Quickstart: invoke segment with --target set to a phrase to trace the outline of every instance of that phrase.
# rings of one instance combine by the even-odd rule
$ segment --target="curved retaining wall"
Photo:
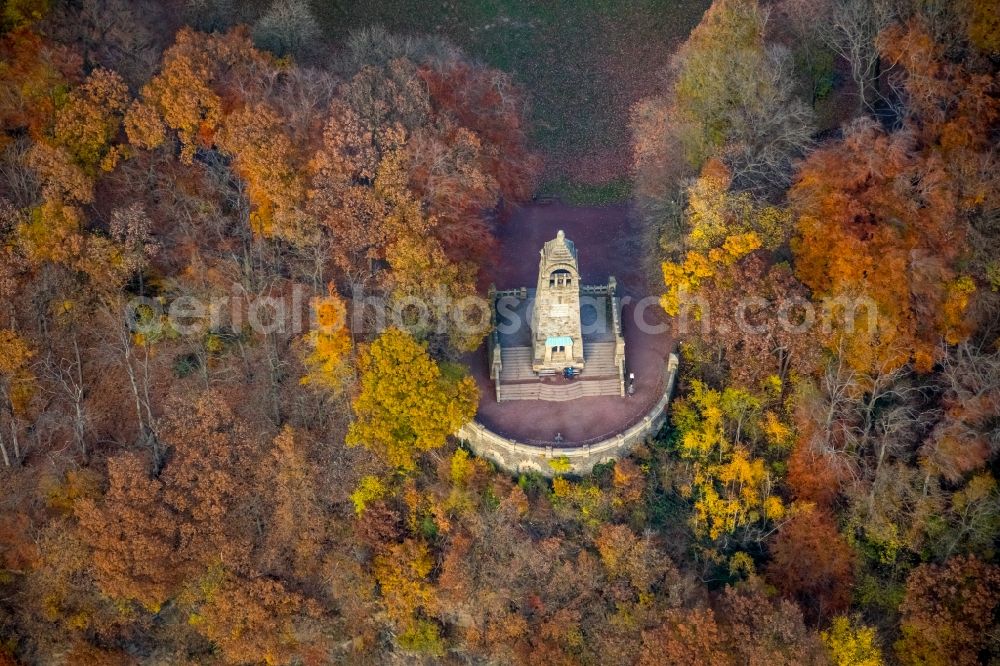
[[[534,471],[550,477],[555,473],[550,463],[553,459],[565,460],[569,465],[569,473],[581,475],[589,474],[595,465],[605,463],[625,456],[651,432],[658,430],[666,419],[668,406],[674,386],[679,363],[677,355],[672,353],[669,358],[663,395],[653,408],[639,421],[622,432],[593,443],[566,447],[531,445],[499,435],[476,421],[472,421],[461,427],[455,435],[468,442],[470,447],[477,455],[490,459],[500,466],[514,473]]]

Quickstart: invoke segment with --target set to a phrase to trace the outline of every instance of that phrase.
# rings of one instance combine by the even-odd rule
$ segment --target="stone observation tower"
[[[567,239],[563,231],[559,230],[555,239],[546,242],[540,253],[539,271],[531,324],[533,353],[532,368],[534,372],[556,371],[560,372],[568,368],[582,370],[585,366],[581,320],[580,293],[580,278],[576,248],[573,242]]]
[[[605,284],[585,285],[581,283],[577,247],[560,229],[554,239],[545,242],[541,250],[536,288],[521,287],[501,290],[490,287],[492,327],[487,343],[490,373],[498,401],[519,400],[539,400],[562,401],[595,396],[625,396],[625,343],[622,331],[616,279],[611,275]]]

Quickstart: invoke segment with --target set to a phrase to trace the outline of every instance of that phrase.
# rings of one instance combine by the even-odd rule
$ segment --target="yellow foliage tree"
[[[31,211],[27,219],[16,229],[16,237],[24,253],[34,265],[45,262],[62,263],[70,263],[80,258],[84,251],[85,237],[81,232],[83,221],[82,211],[77,207],[64,204],[58,201],[47,200]]]
[[[668,118],[687,162],[698,169],[711,156],[728,153],[727,160],[743,152],[736,161],[748,160],[776,177],[788,160],[807,143],[813,115],[796,96],[789,80],[780,74],[781,56],[766,45],[767,11],[755,0],[715,0],[671,60],[675,75]]]
[[[316,319],[316,327],[304,336],[305,342],[309,350],[303,361],[308,373],[299,380],[304,385],[317,386],[338,394],[342,389],[349,373],[348,360],[352,344],[350,334],[346,324],[346,307],[343,300],[338,296],[331,285],[328,296],[314,299],[312,304]]]
[[[686,213],[689,230],[687,241],[694,249],[703,250],[723,246],[732,235],[756,233],[763,247],[774,249],[786,242],[793,229],[793,215],[788,211],[774,206],[758,203],[749,192],[730,192],[732,177],[728,168],[720,160],[712,159],[706,163],[700,176],[687,190],[688,206]]]
[[[134,100],[126,112],[124,119],[125,131],[130,143],[135,147],[147,150],[152,150],[163,144],[166,139],[166,129],[163,122],[155,108],[140,100]]]
[[[94,179],[76,162],[67,148],[44,141],[39,141],[32,146],[27,155],[27,163],[36,173],[42,186],[43,198],[49,202],[77,202],[83,204],[92,203],[94,198]]]
[[[858,624],[843,616],[839,616],[834,619],[829,629],[820,633],[823,643],[827,650],[831,663],[835,666],[881,666],[884,662],[879,648],[876,642],[876,634],[873,628],[862,624]]]
[[[450,466],[450,476],[452,484],[457,487],[465,487],[476,474],[477,467],[467,450],[458,447],[452,455]]]
[[[433,567],[433,561],[426,545],[422,542],[410,539],[390,547],[388,551],[375,557],[373,564],[373,573],[378,582],[388,614],[402,630],[399,637],[400,643],[404,648],[423,653],[440,654],[444,651],[436,625],[420,618],[418,612],[430,613],[436,606],[434,588],[427,579]]]
[[[682,262],[663,262],[662,270],[667,291],[661,298],[661,306],[670,316],[677,316],[683,307],[685,296],[698,290],[702,283],[715,275],[718,268],[731,265],[752,252],[762,247],[762,242],[757,232],[751,231],[746,233],[731,235],[725,238],[720,247],[710,248],[707,252],[689,251]],[[694,315],[696,319],[700,319],[702,313],[696,309]]]
[[[3,389],[10,402],[10,408],[17,414],[22,414],[27,410],[29,401],[34,392],[35,378],[31,371],[31,360],[36,355],[22,337],[16,332],[6,328],[0,330],[0,385]]]
[[[673,112],[686,131],[681,134],[686,158],[693,164],[699,165],[726,140],[730,130],[729,106],[734,102],[745,102],[753,96],[746,95],[747,82],[755,79],[754,72],[764,61],[764,16],[756,2],[738,2],[726,0],[713,5],[674,58],[674,64],[678,71],[675,87],[675,108]]]
[[[4,3],[1,17],[4,30],[13,29],[31,25],[36,22],[42,20],[49,12],[51,8],[51,0],[9,0]]]
[[[367,475],[361,478],[357,487],[350,497],[358,515],[363,514],[368,504],[385,496],[388,492],[386,487],[382,480],[375,476],[371,475]]]
[[[774,480],[763,459],[753,456],[742,437],[751,424],[758,426],[760,402],[745,390],[728,388],[721,392],[709,388],[702,382],[695,380],[688,396],[674,403],[673,422],[680,434],[678,446],[681,457],[693,463],[692,484],[682,490],[693,502],[693,525],[697,533],[713,540],[759,521],[777,521],[785,516],[785,507],[780,498],[772,494]]]
[[[968,28],[968,35],[973,44],[986,53],[995,54],[1000,51],[1000,20],[995,3],[990,0],[972,0],[970,10],[970,18]]]
[[[359,361],[361,376],[361,389],[353,404],[356,419],[349,428],[346,441],[351,446],[364,446],[377,454],[389,465],[406,469],[414,469],[416,454],[445,445],[448,436],[454,433],[475,414],[478,401],[478,390],[473,379],[447,366],[445,372],[409,334],[393,327],[388,329],[363,352]]]
[[[562,476],[556,476],[553,480],[552,485],[553,489],[552,502],[557,511],[565,516],[580,520],[584,525],[590,528],[596,528],[608,518],[609,509],[607,499],[602,493],[600,488],[588,481],[580,482],[571,481]]]
[[[563,455],[552,458],[548,462],[549,466],[555,474],[566,474],[572,471],[572,464],[567,456]]]
[[[30,363],[35,353],[17,332],[10,329],[0,329],[0,408],[13,420],[25,414],[35,390],[35,378],[30,368]],[[10,466],[12,462],[0,429],[0,453],[6,466]],[[20,453],[16,435],[17,431],[17,423],[12,423],[11,432],[14,436],[12,442],[14,449],[13,454],[15,460],[19,459]]]

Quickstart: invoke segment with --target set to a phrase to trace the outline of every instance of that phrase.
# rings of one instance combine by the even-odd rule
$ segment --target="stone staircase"
[[[615,358],[615,342],[596,342],[592,343],[584,342],[584,352],[585,366],[580,378],[585,379],[590,378],[611,377],[618,378],[618,369],[614,362]]]
[[[501,362],[502,366],[500,379],[501,383],[532,380],[537,382],[537,377],[531,369],[532,361],[532,347],[501,347]]]
[[[602,396],[621,396],[620,385],[618,378],[604,378],[606,379],[578,380],[565,384],[546,384],[539,381],[500,385],[502,401],[521,400],[567,401],[585,397]]]
[[[615,342],[584,342],[585,369],[577,378],[568,382],[548,383],[540,380],[531,370],[532,352],[531,347],[513,347],[501,348],[501,364],[500,388],[502,401],[523,400],[566,401],[584,397],[599,396],[621,396],[620,376],[614,362]]]

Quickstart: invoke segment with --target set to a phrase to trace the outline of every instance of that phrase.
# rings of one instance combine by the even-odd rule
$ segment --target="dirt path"
[[[482,396],[478,419],[496,432],[530,443],[552,442],[558,432],[566,446],[619,432],[643,417],[661,395],[667,358],[674,344],[670,332],[653,330],[667,318],[655,303],[656,286],[648,285],[641,267],[637,238],[639,234],[628,206],[578,207],[555,204],[525,206],[498,229],[498,250],[493,264],[484,270],[484,288],[492,282],[499,288],[533,287],[537,280],[538,250],[561,229],[577,246],[582,277],[585,283],[603,284],[609,275],[615,275],[623,302],[623,326],[626,343],[627,372],[636,373],[636,393],[628,397],[592,397],[565,402],[517,401],[498,403],[488,374],[485,346],[465,359],[478,383]],[[635,313],[643,308],[643,298],[649,306],[644,311],[647,326],[640,326]]]

